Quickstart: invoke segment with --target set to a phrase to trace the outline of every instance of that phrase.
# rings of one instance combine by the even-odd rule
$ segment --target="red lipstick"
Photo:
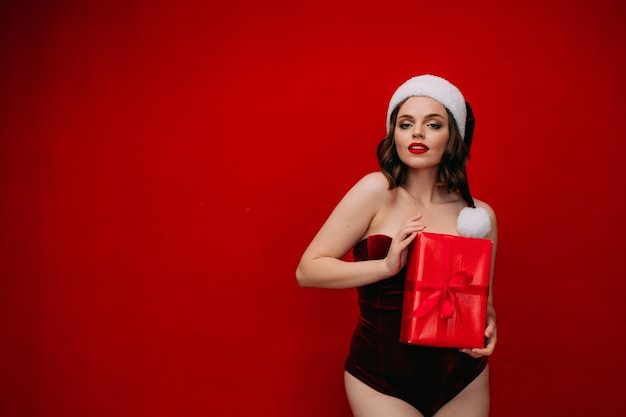
[[[410,153],[415,154],[421,154],[427,152],[429,149],[425,144],[421,143],[414,142],[409,145],[408,149]]]

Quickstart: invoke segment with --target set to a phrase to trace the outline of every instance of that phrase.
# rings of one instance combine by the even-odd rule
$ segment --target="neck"
[[[434,169],[433,170],[421,171],[414,171],[410,172],[403,187],[418,203],[425,205],[440,202],[442,199],[442,192],[447,191],[442,186],[438,184],[438,170]]]

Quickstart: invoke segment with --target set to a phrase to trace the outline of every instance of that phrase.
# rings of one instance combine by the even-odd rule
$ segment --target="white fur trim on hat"
[[[446,80],[440,77],[432,75],[421,75],[410,79],[400,86],[393,95],[390,101],[387,114],[387,132],[389,133],[393,127],[390,124],[391,114],[396,106],[406,99],[410,97],[422,96],[431,98],[442,104],[453,116],[460,134],[463,139],[465,138],[465,128],[467,113],[465,100],[459,89]]]
[[[491,231],[491,222],[489,214],[484,208],[480,207],[475,208],[465,207],[461,211],[457,219],[457,230],[461,236],[479,238],[483,238]]]

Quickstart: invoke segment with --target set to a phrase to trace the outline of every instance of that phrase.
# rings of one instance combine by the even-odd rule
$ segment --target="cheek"
[[[411,142],[412,141],[412,137],[402,133],[394,135],[394,146],[397,152],[400,153],[405,149],[406,149]]]
[[[447,132],[442,132],[442,134],[438,137],[438,141],[439,147],[443,148],[441,149],[446,149],[450,140],[450,136],[448,132],[446,131]]]
[[[398,142],[402,140],[402,137],[401,132],[397,131],[395,131],[392,139],[394,147],[396,147],[398,146]]]
[[[394,132],[394,143],[398,144],[399,143],[407,143],[411,141],[412,141],[412,133],[406,130],[399,130],[399,129]]]

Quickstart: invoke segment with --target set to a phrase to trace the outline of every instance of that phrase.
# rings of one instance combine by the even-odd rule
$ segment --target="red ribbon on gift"
[[[462,321],[460,305],[456,293],[460,293],[474,295],[488,295],[488,286],[471,284],[473,277],[464,271],[460,271],[452,274],[448,280],[443,286],[421,281],[407,281],[409,291],[435,291],[419,305],[408,318],[425,317],[435,306],[440,305],[440,319],[450,319],[456,309],[458,316]]]

